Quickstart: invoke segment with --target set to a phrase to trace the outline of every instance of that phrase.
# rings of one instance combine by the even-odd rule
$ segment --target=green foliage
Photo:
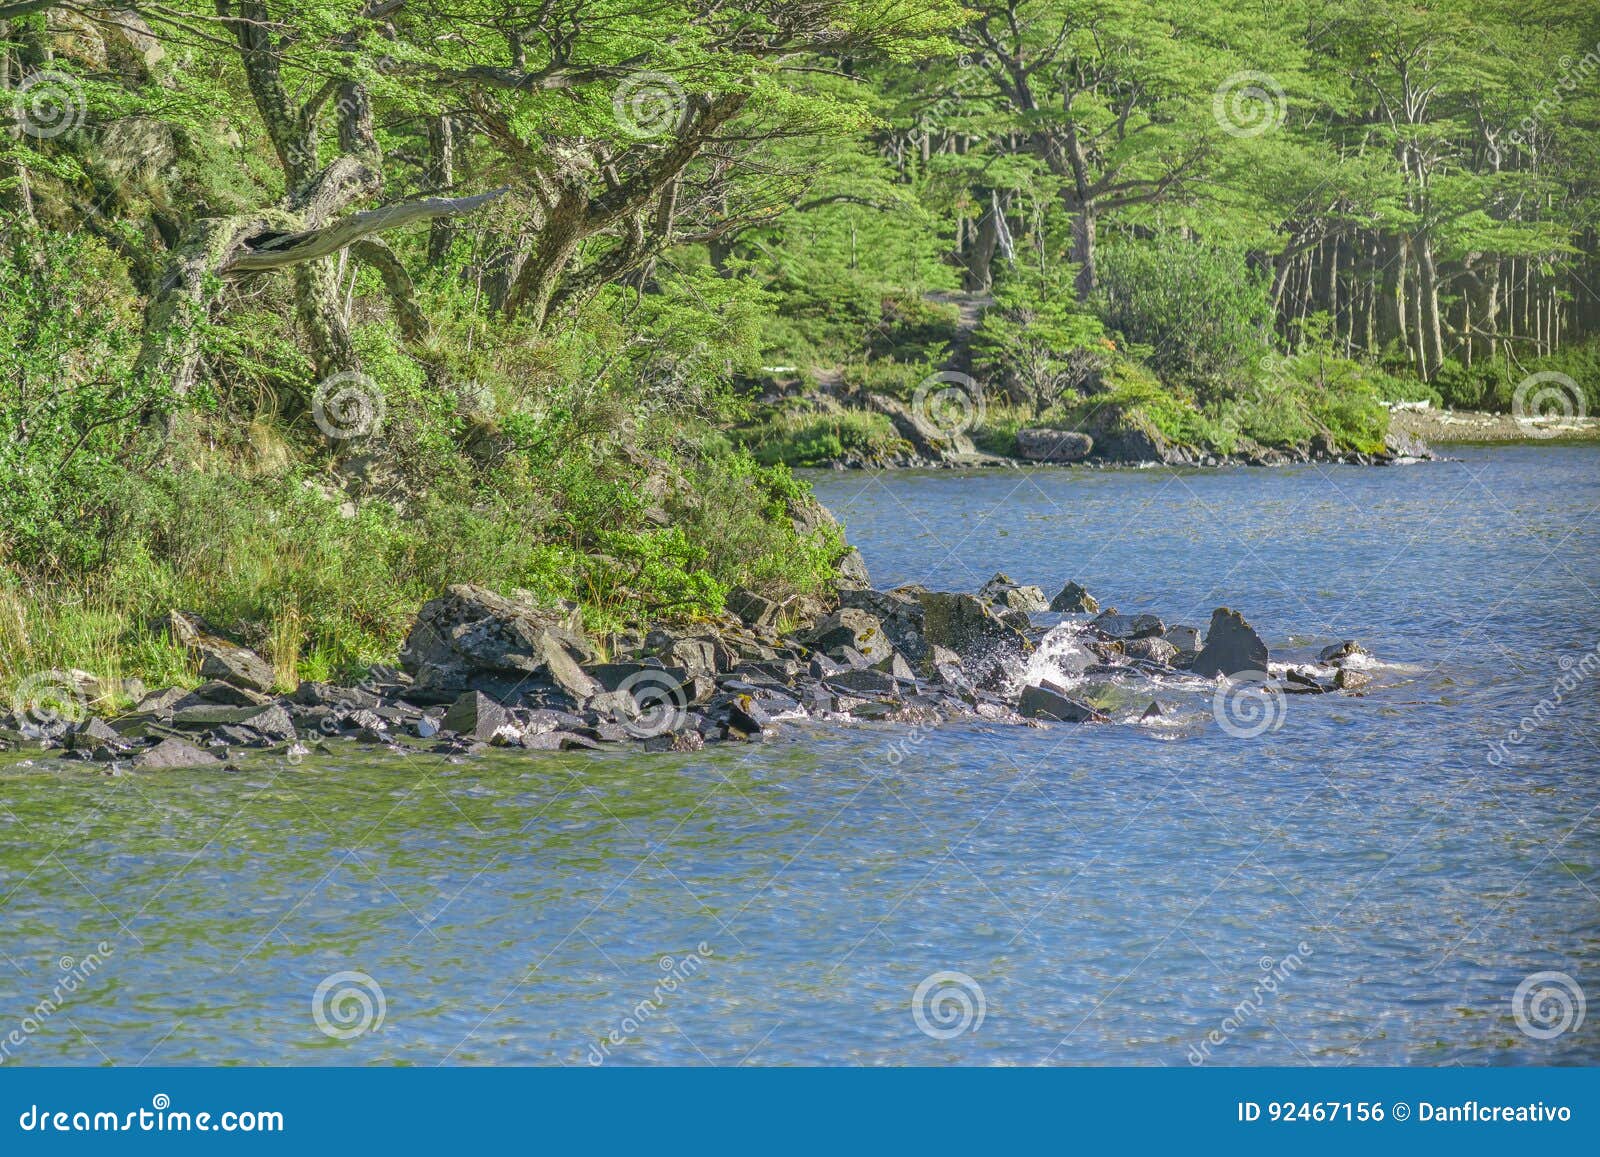
[[[785,410],[760,423],[736,432],[740,442],[751,449],[758,461],[768,465],[819,466],[852,456],[867,462],[880,462],[909,451],[910,447],[899,437],[891,421],[882,414],[854,410],[823,413]]]
[[[132,295],[105,247],[85,237],[21,233],[0,266],[0,460],[0,562],[44,573],[64,572],[95,564],[107,528],[99,504],[113,486],[112,467],[125,451],[146,410],[164,400],[162,391],[135,383],[130,373],[133,339]]]
[[[995,307],[986,312],[974,336],[973,366],[997,381],[1009,399],[1043,409],[1058,401],[1064,392],[1084,387],[1097,376],[1112,345],[1104,337],[1100,319],[1078,307],[1074,299],[1070,267],[1041,273],[1029,265],[1022,265],[995,290]]]
[[[1107,327],[1122,334],[1126,340],[1150,348],[1150,362],[1159,372],[1195,381],[1211,395],[1219,395],[1252,374],[1256,362],[1267,349],[1271,313],[1265,280],[1249,268],[1243,253],[1163,233],[1153,240],[1123,239],[1105,248],[1100,269],[1102,281],[1101,315]]]

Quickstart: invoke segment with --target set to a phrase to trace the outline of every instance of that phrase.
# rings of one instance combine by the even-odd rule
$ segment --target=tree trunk
[[[992,261],[999,242],[999,230],[993,211],[982,214],[964,259],[963,289],[972,293],[988,293],[993,284]]]
[[[331,258],[321,258],[294,266],[294,294],[297,318],[311,348],[314,366],[319,377],[325,378],[333,374],[360,368],[350,339],[341,304],[334,264]]]
[[[1073,217],[1071,259],[1078,267],[1075,279],[1075,288],[1079,301],[1087,301],[1097,287],[1096,254],[1097,223],[1095,207],[1092,202],[1082,206]]]
[[[428,125],[429,159],[427,178],[434,192],[447,193],[454,187],[454,131],[450,117],[440,116],[430,120]],[[428,265],[435,266],[441,265],[449,252],[454,236],[455,226],[447,217],[433,221],[430,231],[427,253]]]
[[[1424,234],[1417,243],[1419,279],[1418,294],[1419,351],[1422,355],[1422,377],[1427,381],[1438,371],[1444,359],[1442,339],[1442,323],[1440,315],[1438,276],[1430,237]]]

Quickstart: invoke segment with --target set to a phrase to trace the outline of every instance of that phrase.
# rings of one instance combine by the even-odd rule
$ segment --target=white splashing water
[[[1049,631],[1015,674],[1010,693],[1016,694],[1026,687],[1048,682],[1064,687],[1070,687],[1083,677],[1076,672],[1084,665],[1079,657],[1085,652],[1082,624],[1073,622],[1062,622]]]

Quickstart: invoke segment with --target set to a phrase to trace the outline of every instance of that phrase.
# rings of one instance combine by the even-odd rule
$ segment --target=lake
[[[1246,740],[1215,726],[790,726],[772,743],[673,756],[494,753],[462,763],[337,746],[333,755],[255,757],[237,773],[104,776],[68,763],[0,766],[0,1064],[1196,1064],[1600,1064],[1600,1009],[1578,1015],[1600,979],[1600,446],[1454,447],[1455,461],[1391,468],[830,473],[814,477],[820,498],[845,520],[876,581],[971,591],[999,570],[1052,593],[1071,578],[1116,607],[1204,627],[1215,605],[1241,609],[1274,649],[1291,655],[1353,637],[1391,666],[1383,688],[1365,696],[1288,697],[1279,728]]]

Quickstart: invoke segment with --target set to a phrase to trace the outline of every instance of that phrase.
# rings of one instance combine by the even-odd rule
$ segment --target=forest
[[[823,590],[846,547],[789,467],[892,456],[900,433],[862,398],[908,399],[941,368],[960,366],[978,446],[1005,454],[1020,428],[1142,423],[1182,446],[1382,448],[1391,404],[1600,413],[1600,8],[1590,3],[1141,0],[332,0],[130,4],[0,1],[0,82],[10,111],[0,159],[0,689],[42,669],[78,669],[171,682],[191,678],[185,651],[150,624],[178,607],[225,625],[269,655],[284,686],[391,661],[419,604],[453,581],[573,600],[594,632],[717,612],[736,586],[788,601]]]

